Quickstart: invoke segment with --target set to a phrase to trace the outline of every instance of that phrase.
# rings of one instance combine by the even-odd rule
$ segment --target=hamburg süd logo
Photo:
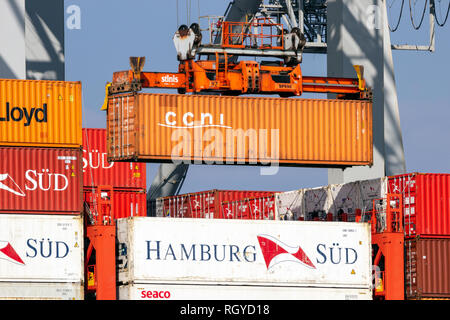
[[[271,268],[275,265],[280,263],[290,261],[299,263],[307,267],[313,269],[317,269],[300,246],[292,247],[269,235],[258,235],[257,237],[266,265],[268,271]]]
[[[0,239],[0,259],[6,260],[13,263],[21,265],[25,265],[25,264],[21,258],[12,246],[8,241],[1,241]]]

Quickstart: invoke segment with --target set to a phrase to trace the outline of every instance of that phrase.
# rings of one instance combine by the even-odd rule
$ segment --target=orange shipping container
[[[65,148],[81,148],[82,142],[82,134],[81,130],[82,120],[81,93],[81,82],[49,81],[27,80],[0,79],[0,145],[10,146],[52,147]]]
[[[251,97],[237,97],[202,95],[158,94],[138,93],[117,95],[109,98],[107,114],[108,148],[108,159],[116,161],[126,160],[166,162],[184,160],[185,163],[230,164],[275,164],[335,166],[371,165],[373,160],[372,123],[372,103],[368,101],[283,98]]]

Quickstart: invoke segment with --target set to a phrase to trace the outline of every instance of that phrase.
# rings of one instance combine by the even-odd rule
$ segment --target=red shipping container
[[[404,211],[403,209],[405,232],[406,238],[415,236],[428,237],[450,237],[450,174],[418,173],[412,173],[397,176],[392,176],[388,178],[388,192],[393,193],[401,193],[404,195],[403,202]]]
[[[270,195],[272,196],[253,198],[246,198],[241,200],[231,201],[226,201],[222,202],[221,207],[221,214],[224,219],[242,219],[265,220],[275,220],[275,195]]]
[[[135,216],[147,216],[146,190],[119,190],[115,189],[117,190],[113,190],[112,203],[113,208],[112,208],[114,219],[125,218]],[[94,193],[91,189],[84,187],[84,200],[90,206],[91,212],[94,211],[94,204],[95,190]]]
[[[81,149],[24,147],[0,147],[0,212],[9,213],[54,214],[82,214],[82,154]]]
[[[146,164],[133,162],[107,162],[106,129],[88,128],[90,129],[83,129],[83,186],[112,186],[113,188],[134,189],[146,189]]]
[[[428,238],[416,238],[405,241],[405,291],[407,299],[450,299],[450,239]]]
[[[174,217],[197,218],[227,218],[223,213],[221,209],[222,203],[250,198],[268,197],[273,196],[275,192],[267,191],[249,191],[227,190],[217,190],[212,190],[175,196],[160,198],[156,200],[156,215],[160,217]]]

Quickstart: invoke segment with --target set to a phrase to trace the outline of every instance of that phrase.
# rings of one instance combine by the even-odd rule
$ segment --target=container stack
[[[357,219],[364,219],[372,209],[372,201],[383,197],[387,189],[387,177],[369,180],[352,182],[353,183],[329,185],[321,187],[300,189],[286,192],[266,191],[211,190],[159,198],[156,201],[156,217],[193,218],[240,219],[267,220],[325,221],[346,221],[353,222]]]
[[[146,167],[145,163],[118,162],[108,162],[107,157],[107,152],[106,129],[89,128],[83,130],[83,198],[92,213],[97,213],[96,200],[103,196],[101,191],[107,189],[111,190],[108,195],[111,199],[111,210],[114,219],[147,215],[146,202]]]
[[[81,83],[74,82],[0,79],[0,257],[0,299],[84,299],[84,290],[82,194],[81,107]]]
[[[117,258],[118,300],[209,300],[213,299],[228,300],[294,300],[302,299],[351,300],[372,300],[371,232],[368,224],[284,221],[204,219],[142,217],[134,217],[117,220]]]
[[[335,184],[312,189],[302,189],[275,194],[275,204],[276,218],[283,220],[331,221],[370,221],[374,200],[386,198],[388,194],[403,194],[404,239],[405,293],[406,299],[450,299],[450,174],[411,173],[402,175],[392,176],[377,179],[357,181],[344,184]]]
[[[411,300],[434,299],[450,299],[450,191],[450,174],[411,173],[403,175],[393,176],[388,178],[389,188],[391,193],[399,192],[403,194],[403,211],[405,231],[405,298]]]
[[[275,194],[275,203],[276,219],[283,220],[318,221],[346,221],[350,222],[359,221],[368,221],[373,205],[373,200],[385,197],[387,186],[387,177],[360,181],[343,184],[335,184],[314,188],[307,188],[284,192]]]

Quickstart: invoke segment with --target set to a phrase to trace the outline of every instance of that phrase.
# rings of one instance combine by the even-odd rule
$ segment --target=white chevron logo
[[[25,193],[22,190],[17,184],[9,175],[10,174],[0,174],[0,190],[5,190],[14,194],[18,196],[25,197]],[[15,185],[16,189],[16,190],[13,189],[4,184],[3,181],[6,181],[9,180]]]

